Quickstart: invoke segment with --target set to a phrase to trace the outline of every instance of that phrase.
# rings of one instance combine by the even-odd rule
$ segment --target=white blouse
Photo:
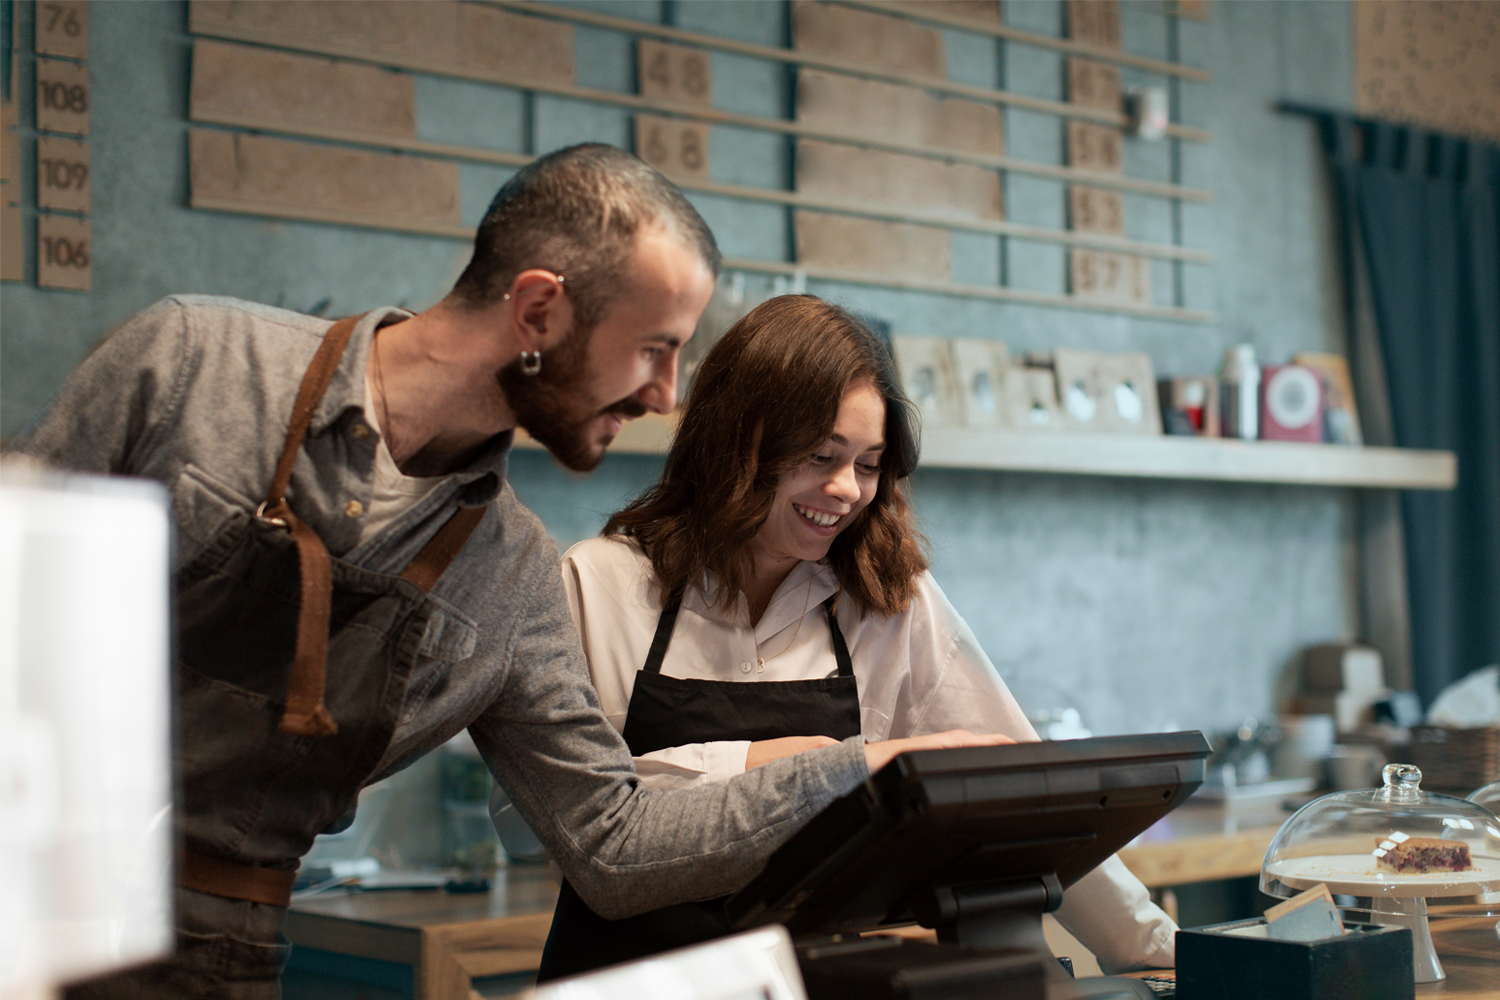
[[[963,728],[975,733],[1001,732],[1021,742],[1039,738],[973,634],[930,575],[924,571],[909,609],[898,616],[859,615],[850,600],[841,602],[836,616],[849,648],[858,685],[863,735],[868,743]],[[711,580],[687,588],[661,671],[671,677],[741,682],[805,680],[833,676],[837,668],[823,602],[837,591],[835,576],[827,565],[801,561],[774,594],[760,621],[751,628],[743,596],[728,615],[710,606]],[[636,674],[644,664],[657,627],[663,598],[651,564],[634,541],[613,537],[588,539],[571,547],[562,560],[565,588],[604,714],[622,732]],[[1175,923],[1150,900],[1146,888],[1114,857],[1066,891],[1058,919],[1093,952],[1107,972],[1140,965],[1173,966]],[[721,781],[744,771],[749,741],[721,741],[668,748],[635,758],[638,772],[648,786],[662,788]]]

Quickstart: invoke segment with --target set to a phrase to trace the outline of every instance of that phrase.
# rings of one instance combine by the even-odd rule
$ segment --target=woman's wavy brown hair
[[[901,388],[889,351],[866,327],[843,309],[810,295],[785,295],[765,301],[727,331],[702,359],[683,405],[680,423],[658,482],[607,521],[602,533],[624,535],[639,541],[667,593],[701,579],[705,569],[714,572],[721,589],[710,597],[722,611],[730,611],[751,578],[750,542],[768,518],[780,479],[825,445],[834,428],[842,396],[849,385],[863,381],[873,384],[885,401],[885,446],[874,500],[833,540],[827,558],[842,588],[861,611],[889,616],[904,612],[914,595],[917,575],[927,568],[923,539],[915,528],[905,482],[917,465],[919,446],[916,410]]]

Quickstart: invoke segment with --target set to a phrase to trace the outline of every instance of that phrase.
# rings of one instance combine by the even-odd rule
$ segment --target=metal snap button
[[[349,518],[353,519],[361,517],[364,512],[364,508],[361,502],[357,500],[351,500],[346,505],[344,509],[344,514]]]

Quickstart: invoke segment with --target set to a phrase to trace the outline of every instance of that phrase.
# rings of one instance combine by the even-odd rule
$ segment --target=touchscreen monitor
[[[727,901],[729,917],[737,928],[781,922],[797,939],[914,923],[937,928],[941,939],[991,946],[1022,943],[963,934],[965,920],[1010,919],[1018,907],[1040,932],[1040,915],[1061,903],[1061,892],[1179,804],[1202,783],[1210,745],[1199,731],[923,751],[901,755],[860,787],[836,801],[773,854],[761,875]]]

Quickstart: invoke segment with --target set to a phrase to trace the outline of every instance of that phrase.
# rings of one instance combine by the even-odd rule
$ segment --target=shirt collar
[[[367,312],[358,319],[342,358],[314,414],[309,434],[324,432],[342,420],[355,416],[364,418],[365,376],[376,330],[380,328],[413,317],[413,312],[397,307],[380,307]],[[495,435],[487,442],[472,462],[450,477],[460,485],[460,502],[467,506],[481,505],[495,498],[507,474],[508,455],[514,438],[514,431],[505,431]]]
[[[831,567],[825,562],[804,561],[795,565],[773,595],[761,620],[755,627],[757,634],[772,635],[796,621],[831,597],[838,589],[837,579]],[[734,607],[727,613],[710,604],[709,595],[716,593],[717,579],[711,571],[705,571],[703,582],[688,588],[684,595],[683,605],[697,613],[722,624],[745,627],[748,617],[745,599],[741,594]]]

